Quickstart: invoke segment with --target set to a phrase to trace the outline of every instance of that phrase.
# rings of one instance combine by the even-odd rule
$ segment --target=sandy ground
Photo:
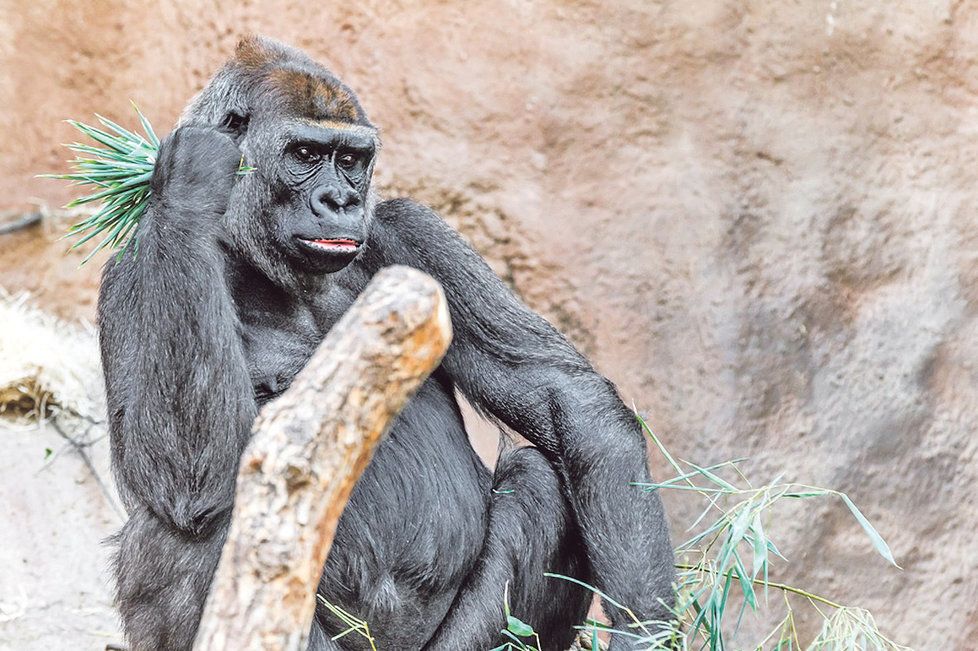
[[[108,444],[105,438],[83,449],[92,466],[53,426],[19,425],[0,419],[0,502],[3,513],[0,533],[0,650],[21,651],[67,649],[102,649],[107,642],[120,641],[119,626],[112,606],[108,566],[111,550],[103,541],[122,524],[115,496],[103,489],[111,484],[108,472]]]

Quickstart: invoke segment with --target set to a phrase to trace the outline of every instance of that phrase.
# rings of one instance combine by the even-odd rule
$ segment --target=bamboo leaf
[[[534,633],[534,629],[529,625],[512,615],[507,615],[507,630],[520,637],[531,637]]]
[[[876,551],[888,561],[896,567],[900,567],[896,562],[889,547],[885,541],[869,521],[856,506],[854,502],[844,493],[838,493],[870,539]]]

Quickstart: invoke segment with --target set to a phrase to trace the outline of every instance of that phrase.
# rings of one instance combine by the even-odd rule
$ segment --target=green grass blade
[[[665,457],[668,462],[680,475],[684,473],[684,471],[672,455],[668,451],[642,417],[636,412],[635,416],[643,429],[656,446],[660,453]]]
[[[116,133],[116,136],[129,143],[138,143],[144,147],[148,147],[149,143],[141,136],[120,126],[107,118],[96,113],[96,117],[103,125]]]
[[[78,122],[69,120],[69,123],[90,138],[104,145],[116,153],[124,156],[131,153],[132,148],[119,138],[94,127]]]
[[[737,492],[737,488],[708,469],[686,461],[686,463],[695,469],[700,474],[706,477],[719,486],[731,492]]]
[[[630,613],[632,611],[629,608],[621,604],[597,588],[587,583],[572,577],[560,574],[545,572],[543,576],[569,581],[587,589],[601,597],[602,599],[626,612]]]
[[[534,633],[534,629],[528,624],[516,617],[508,614],[507,619],[507,630],[520,637],[531,637]]]
[[[841,497],[855,518],[859,523],[871,541],[874,547],[879,554],[893,565],[899,568],[888,545],[882,537],[869,521],[856,506],[854,502],[845,493],[839,492],[837,494]]]
[[[138,117],[144,132],[149,140],[150,143],[154,149],[158,149],[160,142],[150,123],[135,103],[136,102],[130,102]]]

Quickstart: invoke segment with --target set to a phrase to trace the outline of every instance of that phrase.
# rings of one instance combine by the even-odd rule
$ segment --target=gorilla
[[[522,304],[459,235],[429,209],[407,199],[379,200],[370,185],[380,139],[355,95],[329,71],[298,51],[261,37],[249,37],[190,104],[174,130],[161,144],[153,175],[151,201],[136,231],[136,242],[104,268],[98,306],[101,352],[106,382],[113,470],[129,518],[116,537],[117,603],[132,651],[190,649],[228,528],[239,460],[260,407],[285,391],[327,333],[379,269],[399,263],[433,275],[445,290],[455,337],[441,364],[397,417],[350,498],[323,571],[317,595],[368,622],[380,649],[486,649],[504,642],[506,600],[513,615],[535,626],[546,649],[567,649],[589,608],[592,593],[569,581],[544,576],[545,571],[568,575],[595,586],[645,620],[670,620],[673,556],[661,499],[630,484],[650,481],[643,432],[610,383],[546,321]],[[456,391],[488,417],[525,438],[531,446],[508,446],[492,473],[475,453],[465,432]],[[318,600],[309,649],[368,649],[366,640],[353,634],[334,639],[347,628]],[[605,609],[616,628],[628,626],[631,616],[606,602]],[[631,648],[630,637],[616,634],[612,648]],[[257,169],[237,175],[242,157]]]

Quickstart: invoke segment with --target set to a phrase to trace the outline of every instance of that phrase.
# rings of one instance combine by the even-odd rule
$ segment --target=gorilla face
[[[292,120],[280,122],[272,139],[276,150],[257,160],[278,161],[275,165],[257,171],[271,187],[271,204],[266,215],[270,241],[294,267],[312,273],[332,273],[345,267],[355,258],[366,241],[370,217],[369,192],[376,147],[376,134],[372,128],[354,124]]]
[[[240,180],[231,204],[236,210],[228,211],[227,224],[235,249],[272,277],[317,276],[337,272],[351,263],[366,244],[373,205],[370,184],[378,142],[376,131],[372,126],[337,121],[267,115],[264,120],[261,115],[252,115],[239,143],[246,159],[255,169]]]

